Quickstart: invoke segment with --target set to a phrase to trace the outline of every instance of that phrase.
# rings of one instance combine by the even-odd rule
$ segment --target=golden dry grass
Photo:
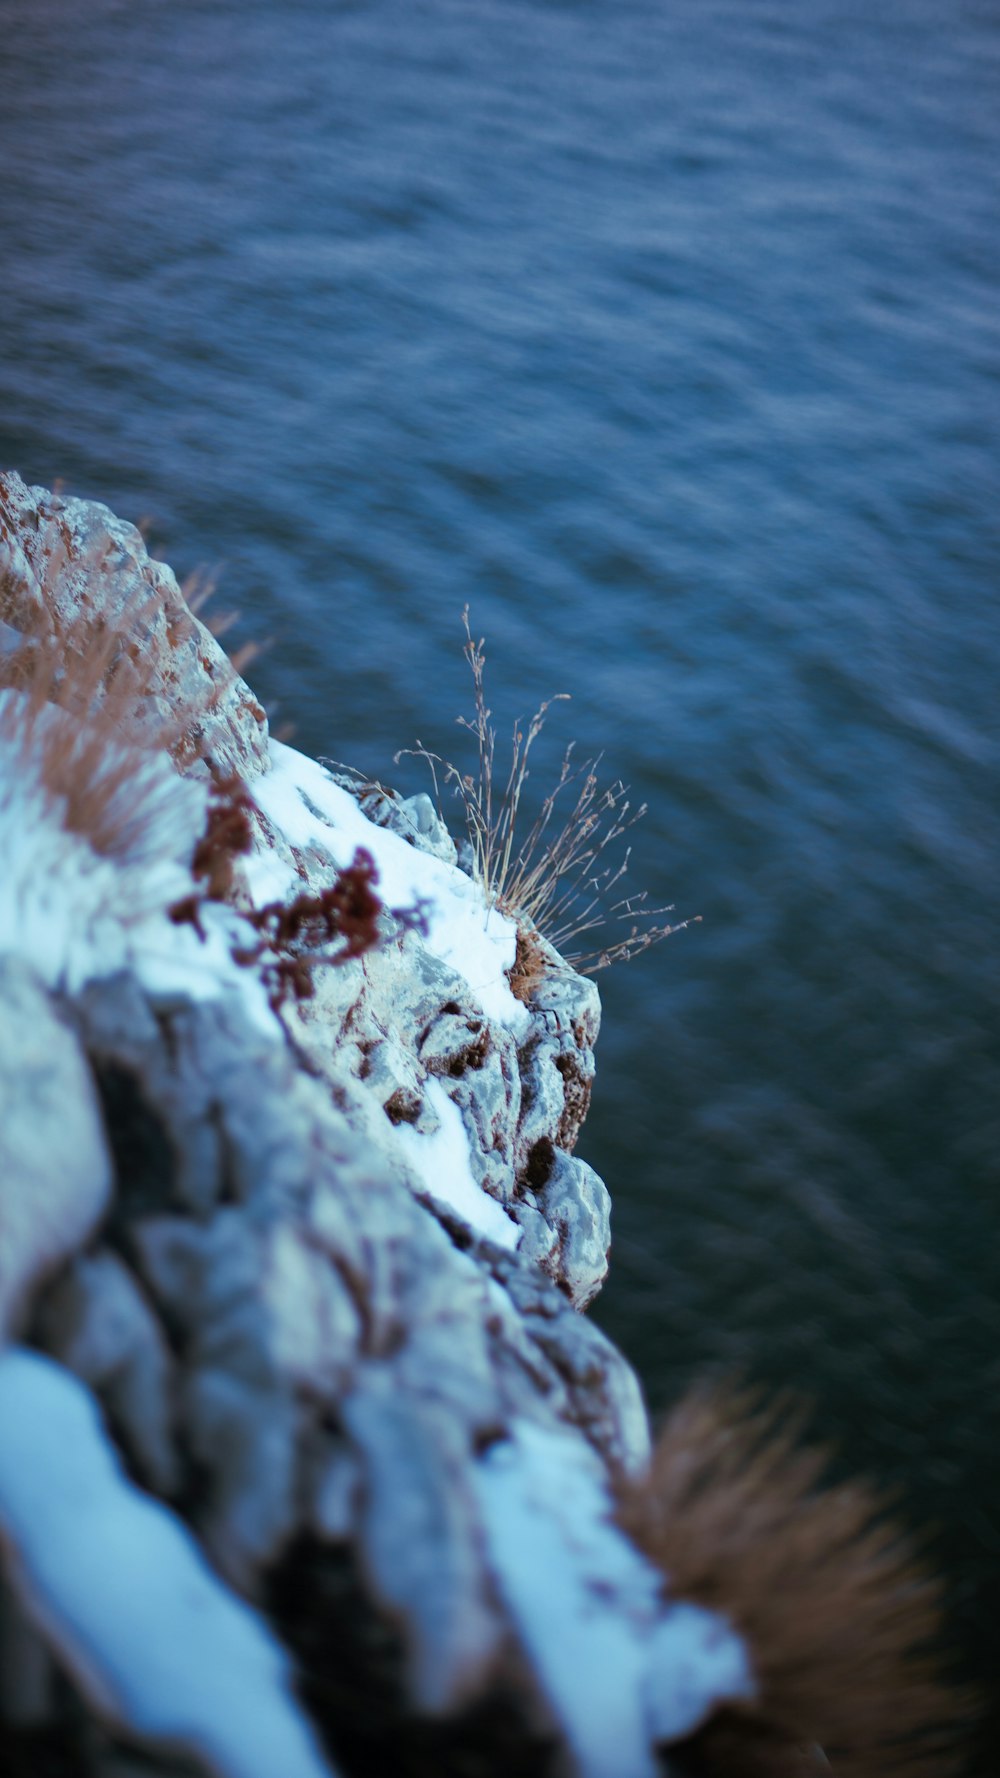
[[[97,854],[132,864],[141,863],[159,845],[158,824],[172,798],[173,772],[164,769],[166,751],[178,742],[186,719],[156,723],[149,720],[147,693],[155,667],[135,642],[127,645],[116,630],[91,616],[63,626],[44,606],[0,657],[0,688],[11,691],[0,703],[0,737],[12,747],[22,773],[30,776],[31,787],[66,831],[84,837]]]
[[[799,1778],[831,1768],[838,1778],[939,1778],[955,1770],[955,1751],[969,1714],[969,1701],[943,1683],[934,1651],[941,1635],[940,1588],[922,1569],[879,1494],[863,1483],[823,1486],[830,1454],[799,1445],[797,1417],[781,1408],[763,1412],[751,1396],[697,1390],[681,1403],[663,1427],[647,1483],[627,1489],[620,1506],[623,1525],[664,1571],[671,1596],[689,1599],[724,1614],[747,1642],[760,1692],[755,1708],[724,1711],[693,1743],[683,1769],[704,1778]]]

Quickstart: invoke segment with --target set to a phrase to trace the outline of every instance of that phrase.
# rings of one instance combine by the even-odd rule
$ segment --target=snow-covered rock
[[[152,653],[143,697],[174,714],[173,766],[194,780],[170,792],[162,876],[104,833],[101,848],[31,764],[30,676],[16,676],[0,738],[0,852],[21,887],[0,899],[0,1459],[0,1731],[23,1761],[28,1733],[43,1733],[98,1778],[129,1770],[126,1744],[139,1742],[143,1771],[169,1778],[175,1753],[215,1775],[376,1772],[428,1769],[499,1772],[523,1769],[600,1778],[653,1778],[657,1744],[687,1736],[722,1699],[745,1697],[753,1684],[744,1647],[725,1623],[668,1598],[664,1579],[618,1527],[614,1490],[646,1465],[650,1433],[635,1373],[581,1311],[605,1274],[610,1236],[606,1187],[572,1152],[593,1081],[598,995],[552,952],[527,1004],[511,992],[516,926],[485,905],[432,808],[331,771],[268,739],[261,710],[206,631],[188,629],[175,580],[108,511],[0,477],[0,618],[32,633],[41,601],[68,624],[110,625]],[[280,950],[261,907],[331,894],[360,848],[378,870],[379,942],[345,961],[337,943],[286,921]],[[208,788],[235,768],[252,783],[245,850],[207,900],[201,829],[212,819]],[[70,669],[51,688],[73,721],[86,724]],[[142,755],[141,711],[125,744]]]
[[[93,1080],[77,1042],[38,982],[16,956],[0,954],[0,1270],[0,1340],[26,1312],[32,1290],[88,1239],[104,1212],[111,1192],[112,1168]]]

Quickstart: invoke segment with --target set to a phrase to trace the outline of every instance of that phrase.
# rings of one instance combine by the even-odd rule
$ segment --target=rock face
[[[153,654],[148,699],[185,718],[177,771],[249,780],[255,805],[224,889],[205,899],[205,837],[191,828],[188,867],[167,908],[69,974],[37,943],[26,964],[16,905],[0,935],[0,1359],[0,1747],[5,1771],[69,1770],[102,1778],[208,1770],[228,1778],[305,1773],[574,1773],[584,1778],[653,1778],[661,1720],[677,1739],[751,1684],[741,1645],[720,1620],[684,1618],[683,1708],[662,1632],[674,1609],[657,1574],[613,1522],[614,1485],[647,1462],[648,1422],[633,1371],[581,1310],[596,1294],[607,1267],[610,1201],[602,1181],[572,1153],[593,1080],[598,994],[550,951],[526,1006],[507,987],[515,933],[486,912],[428,801],[345,784],[268,741],[262,710],[206,631],[188,622],[175,579],[107,509],[49,495],[7,475],[0,483],[0,616],[24,629],[40,600],[63,622],[80,616]],[[379,942],[353,958],[286,910],[332,895],[361,840],[380,868]],[[60,845],[59,806],[28,810],[0,796],[0,849]],[[212,1610],[244,1627],[202,1653],[179,1605],[195,1560]],[[0,732],[0,777],[16,779],[32,737]],[[148,1496],[163,1502],[148,1537],[160,1566],[126,1543],[124,1527],[149,1518]],[[4,1458],[4,1402],[20,1403],[18,1455]],[[78,1516],[54,1492],[52,1448],[65,1496],[80,1466]],[[123,1650],[116,1595],[140,1612]],[[501,963],[468,962],[486,935]],[[260,937],[282,926],[281,958]]]
[[[111,1162],[90,1074],[71,1035],[47,996],[15,958],[0,955],[0,1080],[17,1080],[18,1092],[5,1101],[0,1137],[0,1179],[20,1182],[17,1192],[4,1193],[0,1271],[0,1337],[15,1324],[38,1280],[86,1241],[106,1209],[111,1187]],[[39,1131],[48,1133],[44,1145],[39,1140]]]
[[[268,767],[265,712],[203,625],[189,612],[171,569],[148,556],[141,534],[102,505],[27,487],[16,473],[0,473],[0,618],[17,630],[28,630],[43,607],[62,629],[73,627],[85,645],[88,632],[97,638],[110,626],[125,649],[141,652],[149,677],[146,718],[151,727],[164,722],[172,728],[188,712],[177,746],[178,763],[189,765],[199,759],[211,761],[223,774],[234,770],[251,780]]]

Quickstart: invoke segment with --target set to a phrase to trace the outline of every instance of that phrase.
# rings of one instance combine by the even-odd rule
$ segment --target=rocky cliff
[[[573,1150],[591,1091],[598,994],[532,932],[537,967],[519,971],[517,925],[487,906],[430,802],[336,774],[269,738],[263,709],[134,530],[100,507],[0,476],[0,1768],[14,1778],[381,1778],[385,1774],[609,1778],[799,1776],[830,1768],[815,1742],[836,1748],[840,1774],[936,1773],[941,1701],[919,1656],[929,1623],[913,1573],[860,1494],[812,1499],[818,1468],[698,1410],[662,1442],[651,1473],[647,1417],[632,1369],[584,1314],[608,1266],[609,1193]]]
[[[598,993],[550,951],[527,999],[511,993],[516,928],[485,905],[430,804],[341,779],[269,738],[262,709],[136,532],[102,507],[45,493],[7,475],[0,485],[0,607],[5,643],[0,740],[0,981],[0,1327],[0,1538],[5,1556],[1,1694],[12,1761],[99,1773],[206,1770],[224,1775],[530,1769],[637,1778],[656,1771],[655,1745],[689,1734],[718,1701],[751,1685],[743,1645],[720,1618],[667,1599],[660,1575],[616,1526],[614,1487],[648,1460],[648,1426],[634,1373],[582,1311],[601,1285],[609,1246],[609,1194],[573,1149],[593,1078]]]

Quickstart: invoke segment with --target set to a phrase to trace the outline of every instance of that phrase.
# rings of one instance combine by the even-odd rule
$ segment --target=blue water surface
[[[461,654],[461,607],[488,641],[490,692],[502,725],[557,690],[538,786],[571,735],[646,802],[629,880],[703,922],[606,977],[597,1092],[581,1146],[615,1195],[613,1274],[595,1314],[638,1365],[658,1410],[707,1369],[807,1391],[846,1465],[900,1485],[909,1521],[936,1526],[934,1551],[951,1578],[954,1624],[988,1692],[1000,1670],[1000,1074],[997,896],[1000,490],[1000,13],[991,0],[796,0],[358,0],[88,0],[0,0],[0,147],[3,153],[0,462],[150,521],[152,546],[182,573],[215,563],[249,633],[274,638],[253,682],[302,746],[417,789],[420,768],[392,757],[415,738],[454,754],[471,693]]]

